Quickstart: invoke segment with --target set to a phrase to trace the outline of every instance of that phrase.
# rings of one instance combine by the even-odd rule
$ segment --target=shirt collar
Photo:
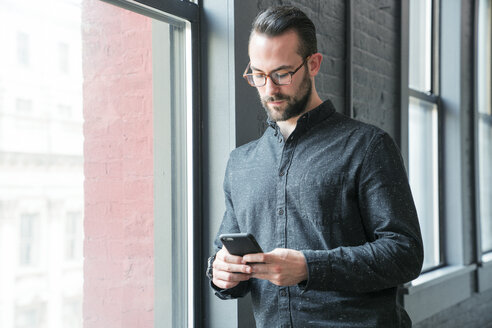
[[[308,129],[321,122],[325,120],[335,112],[335,108],[330,100],[325,100],[322,104],[307,112],[302,115],[297,121],[297,125],[302,125],[304,129]],[[269,119],[267,119],[267,124],[277,132],[278,127],[276,122]]]

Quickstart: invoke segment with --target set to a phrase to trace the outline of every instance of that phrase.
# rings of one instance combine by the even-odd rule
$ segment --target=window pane
[[[492,251],[492,168],[492,116],[486,116],[484,115],[479,118],[479,131],[478,135],[479,141],[479,174],[480,206],[482,250],[484,252]]]
[[[409,27],[409,86],[416,90],[427,92],[431,92],[431,59],[432,13],[432,0],[410,0]]]
[[[0,254],[0,328],[44,328],[81,327],[82,319],[81,311],[83,274],[81,250],[83,237],[80,221],[68,224],[66,217],[75,212],[81,218],[84,212],[83,185],[82,82],[81,29],[81,0],[17,0],[13,1],[0,1]],[[71,115],[60,115],[60,103],[71,110]],[[73,312],[64,309],[65,299],[72,301]],[[72,256],[70,263],[66,260],[66,254]],[[60,74],[65,68],[68,74]]]
[[[154,162],[156,177],[154,185],[157,205],[155,209],[155,244],[157,250],[155,264],[156,280],[164,282],[156,286],[156,320],[169,326],[186,326],[193,321],[192,315],[193,287],[191,283],[192,261],[191,233],[192,203],[192,178],[191,167],[192,163],[190,93],[187,61],[189,58],[190,50],[186,43],[186,28],[171,25],[154,20],[152,26],[152,49],[154,58],[161,58],[161,61],[153,61],[153,89],[162,91],[153,94],[155,127],[156,131],[154,137],[155,147]],[[158,173],[167,172],[163,175]]]
[[[39,246],[38,241],[39,226],[38,223],[39,219],[37,214],[22,214],[20,218],[20,224],[19,249],[20,256],[19,259],[19,266],[32,266],[38,264],[34,261],[37,259],[36,253],[35,253]]]
[[[438,195],[438,162],[437,105],[410,97],[409,106],[409,178],[421,226],[425,253],[423,269],[424,270],[440,264],[439,236]]]
[[[491,0],[480,0],[479,4],[478,31],[478,54],[477,52],[478,60],[477,80],[478,102],[478,112],[492,115],[492,109],[491,94],[490,90],[491,86],[491,71],[492,67],[491,58],[491,53],[492,49],[491,44],[492,33],[491,12]]]
[[[155,318],[156,326],[171,327],[186,327],[194,323],[191,319],[193,298],[190,278],[193,273],[190,239],[192,210],[190,169],[192,162],[190,141],[191,123],[190,28],[177,18],[169,19],[156,12],[164,21],[159,20],[99,1],[85,1],[83,9],[83,52],[85,139],[86,206],[84,254],[85,258],[84,319],[89,322],[102,319],[116,321],[139,317],[139,322],[129,324],[148,326]],[[107,301],[101,298],[101,291],[110,290],[113,297]],[[113,276],[100,281],[107,272],[116,272]],[[124,310],[114,313],[115,308]]]
[[[20,65],[25,66],[29,66],[30,60],[30,39],[28,34],[23,32],[18,32],[17,35],[17,60]]]
[[[67,212],[65,220],[65,236],[64,253],[66,261],[82,261],[83,225],[83,218],[81,212]]]
[[[45,304],[41,303],[35,303],[28,306],[16,307],[15,314],[15,328],[42,328],[47,327],[46,322],[46,313]]]
[[[478,149],[479,175],[478,179],[480,198],[480,206],[479,213],[481,220],[481,229],[482,251],[487,252],[492,251],[492,148],[492,120],[491,97],[491,24],[491,0],[480,0],[479,5],[478,30],[478,72],[477,76],[478,108]]]

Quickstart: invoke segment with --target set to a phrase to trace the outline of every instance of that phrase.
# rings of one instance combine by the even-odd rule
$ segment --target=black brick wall
[[[382,0],[375,1],[355,0],[353,15],[353,50],[352,54],[353,76],[353,100],[354,118],[379,126],[395,137],[399,124],[398,106],[400,102],[399,95],[399,34],[399,21],[400,1]],[[347,28],[347,1],[341,0],[307,1],[257,0],[257,7],[258,11],[273,5],[293,5],[302,9],[313,21],[317,29],[318,47],[324,58],[320,72],[316,79],[316,87],[322,99],[331,99],[338,112],[345,112],[347,90],[346,86]]]
[[[399,78],[400,56],[399,18],[400,8],[399,1],[377,1],[355,0],[353,8],[353,105],[354,117],[362,121],[369,122],[386,130],[390,135],[395,136],[397,127],[399,129],[398,115],[400,100],[399,96],[400,84]]]

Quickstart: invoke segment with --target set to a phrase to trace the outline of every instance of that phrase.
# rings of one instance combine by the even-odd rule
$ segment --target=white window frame
[[[481,206],[481,191],[480,184],[482,183],[480,163],[479,130],[480,120],[492,120],[492,93],[491,89],[492,81],[492,64],[490,64],[490,59],[492,55],[492,47],[490,37],[492,33],[492,0],[477,0],[476,10],[475,15],[476,19],[475,42],[475,49],[477,49],[475,71],[476,84],[475,101],[475,134],[474,138],[475,142],[475,166],[476,178],[475,182],[476,186],[477,240],[476,244],[478,261],[477,277],[478,281],[478,291],[482,292],[492,288],[492,251],[483,249],[482,238],[483,220]],[[482,45],[483,39],[481,35],[483,32],[480,25],[482,19],[486,19],[488,37],[486,39],[488,43],[484,49]],[[480,66],[484,60],[483,56],[488,57],[489,67],[484,68]],[[487,13],[482,12],[487,9]],[[492,221],[492,217],[488,219]]]

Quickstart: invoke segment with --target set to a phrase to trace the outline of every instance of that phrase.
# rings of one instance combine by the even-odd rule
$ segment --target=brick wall
[[[151,46],[151,23],[147,18],[95,0],[85,0],[83,4],[83,31],[84,115],[85,198],[84,287],[84,328],[153,327],[154,285],[153,242],[153,156]]]
[[[400,85],[399,83],[400,55],[399,49],[400,45],[400,2],[393,0],[385,0],[371,1],[355,0],[353,7],[353,64],[353,106],[355,118],[381,127],[391,135],[396,137],[399,126]],[[306,13],[313,21],[317,29],[318,51],[323,54],[323,62],[320,72],[316,78],[316,87],[321,98],[332,100],[338,112],[345,112],[346,95],[347,17],[347,1],[339,0],[312,1],[286,0],[257,0],[258,11],[273,5],[293,5],[298,7]]]
[[[353,7],[353,103],[354,117],[362,121],[370,123],[382,128],[395,138],[399,127],[400,87],[400,27],[400,1],[388,0],[367,1],[361,0],[355,0]]]

